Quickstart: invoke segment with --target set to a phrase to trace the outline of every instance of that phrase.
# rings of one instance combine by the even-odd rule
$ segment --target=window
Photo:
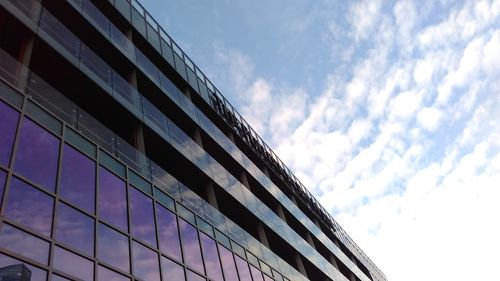
[[[159,239],[160,245],[160,249],[166,254],[180,261],[182,259],[177,220],[176,219],[176,215],[171,212],[165,208],[157,204],[157,222]]]
[[[200,272],[204,272],[204,270],[201,253],[200,246],[198,238],[198,232],[196,228],[182,219],[179,220],[179,225],[181,236],[181,240],[184,259],[186,264],[191,267]]]
[[[56,246],[54,252],[53,263],[53,267],[56,269],[86,281],[89,280],[89,281],[93,280],[93,276],[94,268],[93,262],[75,254],[62,248]]]
[[[239,275],[241,281],[252,281],[251,273],[250,272],[248,263],[243,259],[237,255],[234,255],[236,263],[237,268]]]
[[[134,275],[138,278],[149,281],[150,280],[160,280],[159,266],[158,257],[157,253],[142,245],[136,242],[133,242],[133,249],[132,247],[133,255],[133,265]]]
[[[70,146],[68,145],[64,145],[64,149],[62,162],[61,173],[60,193],[62,197],[88,212],[94,213],[95,183],[95,163],[87,157]]]
[[[48,260],[49,248],[49,243],[43,240],[25,232],[18,229],[7,224],[3,224],[0,230],[0,246],[13,252],[39,262],[43,264],[47,264]]]
[[[21,175],[26,177],[35,183],[50,191],[54,192],[56,179],[58,159],[59,140],[47,131],[39,126],[29,119],[25,118],[21,130],[17,150],[14,170]]]
[[[0,120],[2,120],[0,123],[0,136],[2,136],[0,139],[0,165],[8,166],[9,163],[16,131],[16,127],[18,122],[19,117],[19,113],[4,103],[0,101]]]
[[[103,224],[99,224],[98,231],[98,238],[97,257],[102,261],[108,264],[126,272],[130,272],[129,253],[129,242],[128,238],[124,235],[108,227]]]
[[[131,226],[131,233],[136,237],[146,242],[155,247],[156,247],[156,239],[154,218],[153,205],[152,200],[138,190],[134,188],[129,188],[129,202]]]
[[[13,177],[11,181],[9,195],[5,212],[6,217],[46,236],[50,236],[51,232],[53,207],[54,199],[37,189],[14,177]]]
[[[163,280],[174,281],[185,281],[184,272],[184,270],[182,266],[171,260],[167,258],[163,257],[162,258],[162,268]]]
[[[125,182],[104,168],[100,167],[99,170],[99,201],[98,206],[100,218],[124,231],[128,231],[127,222],[127,214],[126,187]]]
[[[200,232],[200,239],[202,247],[206,271],[209,278],[216,281],[223,281],[221,266],[217,249],[217,246],[215,241],[204,233]]]
[[[102,266],[99,266],[97,272],[97,277],[98,281],[130,281],[130,278],[124,276],[106,268]]]
[[[57,209],[57,216],[55,234],[56,240],[63,243],[68,246],[84,253],[90,256],[93,256],[94,250],[94,220],[88,216],[63,203],[59,203]]]
[[[234,260],[232,252],[231,252],[223,246],[222,247],[219,243],[218,246],[221,259],[222,266],[224,273],[225,279],[228,280],[233,280],[235,281],[239,280],[238,277]]]
[[[30,281],[46,281],[47,275],[46,271],[43,270],[37,267],[24,263],[21,261],[7,256],[2,254],[0,254],[0,268],[11,267],[11,269],[18,271],[26,276],[27,271],[31,271],[31,277]]]

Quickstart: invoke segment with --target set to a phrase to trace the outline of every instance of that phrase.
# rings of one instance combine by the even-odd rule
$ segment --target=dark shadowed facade
[[[201,71],[138,3],[125,0],[1,0],[0,15],[0,260],[0,276],[13,276],[19,272],[19,280],[88,280],[239,281],[340,280],[385,281],[385,277],[220,93]]]

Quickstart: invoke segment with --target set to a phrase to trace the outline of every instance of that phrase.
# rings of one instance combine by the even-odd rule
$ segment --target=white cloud
[[[438,109],[430,107],[425,107],[418,112],[417,117],[418,124],[425,129],[429,131],[434,131],[439,127],[441,120],[443,116],[443,113]]]

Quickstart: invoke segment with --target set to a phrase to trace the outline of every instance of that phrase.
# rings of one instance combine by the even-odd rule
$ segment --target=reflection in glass
[[[264,281],[262,272],[258,269],[252,265],[250,265],[251,274],[252,274],[253,281]]]
[[[6,180],[6,173],[4,171],[0,170],[0,205],[1,207],[2,197],[3,199],[4,188]]]
[[[110,223],[124,231],[128,231],[127,222],[126,187],[125,182],[104,168],[100,167],[99,170],[99,199],[98,206],[100,218]]]
[[[187,281],[205,281],[206,279],[199,275],[189,270],[187,270]]]
[[[156,247],[156,240],[154,219],[153,204],[151,199],[142,193],[138,190],[134,188],[129,188],[129,202],[131,226],[131,233],[138,238],[146,242],[155,247]]]
[[[23,176],[28,178],[35,183],[40,185],[50,191],[54,191],[57,169],[59,142],[57,138],[44,129],[39,126],[29,119],[25,118],[21,129],[20,138],[18,144],[14,170]]]
[[[102,266],[98,266],[97,273],[97,280],[100,281],[130,281],[130,278],[124,276],[106,268]]]
[[[11,271],[11,270],[15,271],[20,272],[26,276],[30,276],[30,281],[46,281],[47,275],[46,271],[28,264],[26,264],[16,259],[7,256],[0,253],[0,272]]]
[[[263,274],[264,278],[265,281],[274,281],[272,278],[265,274]]]
[[[218,244],[219,253],[221,258],[221,261],[225,279],[228,280],[235,280],[235,281],[239,280],[238,277],[235,264],[233,257],[233,254],[226,248],[225,247]]]
[[[160,280],[159,266],[158,257],[157,253],[136,242],[133,242],[133,249],[132,247],[133,255],[133,265],[134,275],[138,278],[145,280]]]
[[[94,213],[95,183],[95,162],[91,160],[87,157],[70,146],[65,143],[64,148],[61,171],[60,195],[67,200],[88,212]]]
[[[57,209],[57,215],[55,235],[57,240],[88,255],[92,256],[94,247],[94,220],[90,217],[62,203],[59,203]]]
[[[93,280],[93,275],[94,269],[93,262],[66,250],[62,248],[56,246],[55,248],[53,260],[53,267],[61,271],[86,281],[89,280],[89,281]]]
[[[38,238],[18,229],[7,224],[3,224],[0,230],[0,246],[13,252],[39,262],[43,264],[47,264],[48,259],[49,247],[49,243],[43,240]]]
[[[0,165],[5,165],[6,167],[9,163],[13,144],[15,136],[16,128],[19,116],[19,113],[4,103],[0,101],[0,120],[2,120],[0,123]]]
[[[51,232],[53,205],[53,198],[18,179],[13,177],[11,181],[9,195],[6,206],[5,212],[5,216],[14,221],[41,233],[46,236],[50,236]]]
[[[181,251],[179,237],[178,227],[176,218],[175,214],[174,214],[165,208],[157,204],[157,222],[160,247],[161,250],[168,255],[178,260],[181,260]]]
[[[97,255],[98,259],[110,265],[120,269],[126,272],[130,272],[129,255],[129,249],[128,238],[124,235],[108,227],[103,224],[99,224],[98,228]]]
[[[176,281],[185,281],[184,272],[183,267],[167,258],[163,257],[162,258],[162,270],[163,280]]]
[[[196,228],[182,219],[179,219],[179,225],[181,237],[181,241],[184,259],[185,263],[200,272],[204,272],[204,268],[203,266],[201,253],[200,246],[198,238],[198,232]]]
[[[221,267],[219,257],[217,250],[217,246],[215,240],[214,240],[205,234],[199,231],[200,235],[200,239],[202,247],[204,260],[206,269],[207,275],[210,279],[218,281],[222,281],[223,280]]]
[[[247,262],[237,255],[234,255],[236,263],[239,276],[241,281],[252,281],[251,272],[250,274],[249,266]]]
[[[52,275],[51,281],[70,281],[72,280],[56,275]]]

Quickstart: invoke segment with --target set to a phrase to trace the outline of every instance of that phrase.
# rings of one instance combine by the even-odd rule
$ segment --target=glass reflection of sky
[[[158,256],[155,252],[136,242],[133,242],[133,248],[132,246],[133,256],[133,264],[134,276],[141,279],[145,281],[160,280],[159,265]]]
[[[163,257],[162,258],[162,270],[163,280],[174,281],[185,281],[184,272],[184,270],[182,266],[174,262],[167,258]]]
[[[110,223],[124,231],[128,231],[127,223],[126,192],[126,187],[125,182],[104,168],[100,167],[99,170],[99,214],[100,218]]]
[[[218,244],[219,252],[221,259],[222,266],[224,274],[226,280],[238,280],[238,277],[234,260],[232,252],[231,252],[226,248],[225,247]]]
[[[46,265],[48,261],[49,247],[49,243],[45,241],[9,225],[3,224],[0,230],[0,246],[13,252],[19,255],[24,256],[31,259]]]
[[[237,255],[234,255],[238,272],[239,273],[240,281],[252,281],[252,279],[248,264],[247,262]]]
[[[98,249],[97,258],[110,265],[118,268],[126,272],[130,272],[129,253],[129,245],[127,237],[112,229],[108,227],[103,224],[99,224],[98,229],[98,240],[97,251]]]
[[[201,244],[202,245],[203,255],[205,263],[205,267],[207,272],[207,276],[211,279],[217,281],[221,281],[223,280],[221,267],[217,250],[216,241],[211,238],[205,234],[199,231]]]
[[[54,268],[78,278],[79,278],[85,281],[89,281],[93,280],[94,268],[93,262],[90,261],[64,249],[56,246],[55,248],[53,260],[53,266]]]
[[[131,231],[132,235],[146,242],[155,247],[156,247],[156,238],[153,207],[152,199],[143,194],[135,188],[129,188],[129,203],[131,226]]]
[[[90,256],[93,256],[94,242],[94,220],[90,217],[74,209],[63,203],[59,203],[57,210],[57,220],[55,234],[57,240]]]
[[[251,274],[252,274],[253,281],[264,281],[263,276],[261,271],[252,265],[250,265]]]
[[[157,219],[158,231],[160,246],[161,250],[168,255],[180,261],[181,259],[181,251],[178,231],[178,227],[175,215],[171,212],[158,204],[157,207]]]
[[[97,277],[98,281],[130,281],[130,278],[124,276],[108,269],[104,267],[100,266],[98,266],[98,271],[97,269],[98,275],[97,273],[98,279]]]
[[[198,232],[196,228],[182,219],[179,219],[179,225],[181,236],[181,241],[184,257],[185,263],[200,272],[204,272],[204,268],[201,254],[200,245],[198,239]]]

